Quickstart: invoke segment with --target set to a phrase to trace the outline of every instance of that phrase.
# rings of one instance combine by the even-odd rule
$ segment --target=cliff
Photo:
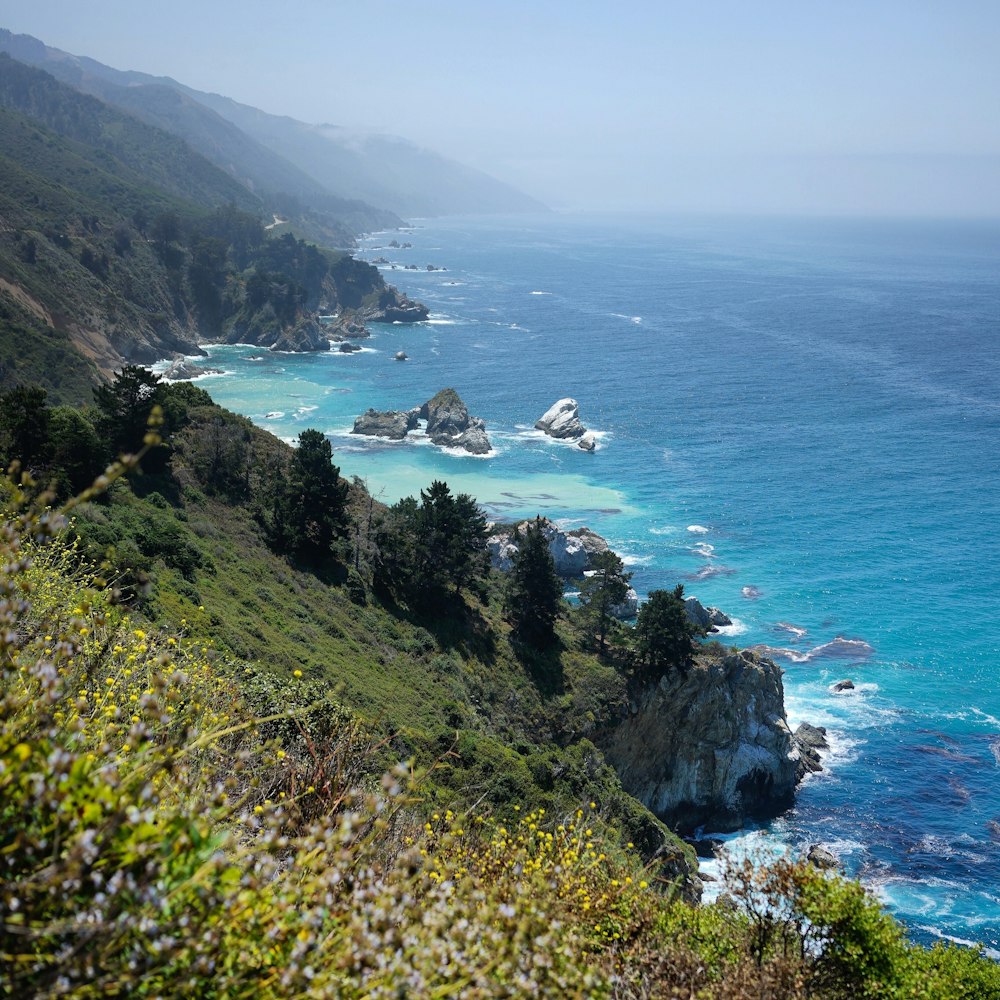
[[[737,829],[750,819],[770,817],[792,805],[796,783],[804,772],[802,749],[786,722],[781,669],[772,661],[747,649],[721,657],[703,658],[684,674],[670,673],[655,684],[645,687],[630,699],[627,717],[606,737],[603,747],[607,759],[619,774],[623,787],[672,827],[690,831],[701,825],[718,832]]]

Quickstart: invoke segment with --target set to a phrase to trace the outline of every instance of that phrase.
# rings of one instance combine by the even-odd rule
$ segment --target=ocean
[[[216,400],[290,440],[308,426],[328,432],[343,474],[363,477],[374,494],[389,502],[440,479],[477,497],[492,518],[542,515],[599,531],[625,558],[639,594],[677,584],[734,617],[722,641],[781,649],[789,721],[827,726],[833,746],[822,773],[804,781],[794,810],[767,826],[728,837],[730,850],[766,855],[823,843],[923,941],[944,937],[1000,949],[1000,237],[1000,222],[668,218],[552,215],[527,218],[437,219],[364,240],[361,258],[386,258],[385,278],[432,310],[426,324],[376,326],[356,354],[276,355],[243,347],[210,347],[208,363],[226,371],[200,381]],[[369,407],[409,409],[450,385],[485,422],[495,450],[488,458],[449,454],[420,441],[389,443],[350,436],[353,418]],[[598,449],[591,455],[538,434],[531,425],[553,402],[567,395],[579,400],[582,423],[598,432]],[[832,685],[846,678],[856,686],[838,695]]]

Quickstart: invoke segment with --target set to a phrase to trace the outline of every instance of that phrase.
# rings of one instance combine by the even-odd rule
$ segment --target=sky
[[[173,77],[195,88],[217,92],[272,113],[399,135],[492,174],[561,209],[1000,216],[1000,2],[996,0],[683,0],[634,0],[626,5],[582,0],[406,0],[283,0],[181,0],[147,5],[131,0],[3,0],[0,27],[33,35],[47,44],[115,66]]]

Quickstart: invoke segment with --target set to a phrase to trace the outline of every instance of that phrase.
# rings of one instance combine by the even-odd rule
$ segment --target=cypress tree
[[[562,584],[555,572],[553,560],[542,527],[541,519],[537,515],[535,521],[528,524],[521,533],[505,593],[505,611],[517,637],[527,643],[540,647],[549,646],[555,639],[554,627],[562,594]]]

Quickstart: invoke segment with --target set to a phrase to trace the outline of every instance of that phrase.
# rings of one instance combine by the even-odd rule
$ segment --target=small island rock
[[[381,412],[371,408],[355,420],[351,433],[373,436],[384,437],[394,440],[401,440],[406,437],[409,430],[416,426],[416,420],[413,412],[395,411]]]
[[[462,448],[473,454],[488,454],[492,449],[485,431],[485,423],[482,419],[470,416],[467,407],[453,387],[442,390],[420,407],[418,413],[419,418],[426,421],[426,433],[434,443],[441,446]]]
[[[827,849],[818,844],[812,844],[809,849],[806,856],[806,860],[811,864],[818,868],[825,870],[837,869],[841,866],[837,857]]]
[[[454,389],[445,389],[423,404],[408,411],[378,411],[370,409],[356,419],[351,433],[385,437],[395,440],[404,439],[408,432],[417,428],[420,420],[426,421],[426,433],[433,443],[445,447],[460,448],[472,454],[485,455],[492,451],[483,419],[470,416],[464,403]]]
[[[596,448],[596,437],[592,431],[586,431],[578,442],[578,447],[583,450],[589,452],[593,452]]]
[[[581,423],[579,417],[579,409],[577,401],[571,398],[562,398],[551,406],[535,424],[535,428],[540,430],[552,437],[559,439],[575,439],[580,438],[586,433],[586,429]]]

